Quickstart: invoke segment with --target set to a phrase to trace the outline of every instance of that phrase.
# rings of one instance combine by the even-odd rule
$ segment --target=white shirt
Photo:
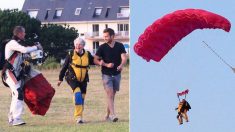
[[[10,41],[6,44],[5,51],[5,59],[7,59],[15,52],[13,51],[18,51],[22,53],[27,53],[37,50],[37,46],[27,47],[20,45],[16,40],[12,40]]]
[[[9,59],[12,54],[16,51],[18,51],[17,56],[11,59],[10,62],[14,68],[16,76],[18,76],[22,68],[21,67],[22,62],[23,64],[24,58],[22,53],[29,53],[33,51],[37,50],[37,46],[27,47],[20,45],[16,40],[12,40],[8,42],[5,47],[5,59]]]

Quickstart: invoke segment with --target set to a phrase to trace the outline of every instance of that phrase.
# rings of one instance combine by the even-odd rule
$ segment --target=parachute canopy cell
[[[213,29],[222,29],[227,32],[229,32],[231,27],[231,25],[229,21],[224,17],[214,13],[205,10],[199,9],[186,9],[184,10],[178,10],[172,13],[168,14],[157,20],[151,25],[146,28],[143,34],[141,34],[139,38],[137,43],[134,46],[134,50],[137,54],[145,59],[145,60],[150,61],[151,59],[158,62],[169,52],[169,50],[173,48],[177,43],[179,41],[193,31],[197,29],[202,29],[206,28]]]

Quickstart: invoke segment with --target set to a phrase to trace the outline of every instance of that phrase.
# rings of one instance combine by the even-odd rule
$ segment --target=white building
[[[103,30],[108,27],[114,29],[116,36],[116,40],[123,43],[126,48],[127,52],[129,52],[129,46],[130,42],[129,35],[129,17],[130,13],[129,4],[129,0],[25,0],[25,2],[22,10],[27,13],[31,16],[39,20],[44,24],[52,23],[55,24],[68,25],[77,29],[80,37],[83,37],[86,41],[87,44],[85,48],[90,51],[94,54],[99,46],[100,44],[104,43],[103,38]]]

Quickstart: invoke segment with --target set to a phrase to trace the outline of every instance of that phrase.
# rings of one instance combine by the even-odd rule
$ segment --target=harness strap
[[[3,84],[7,87],[8,87],[10,86],[6,83],[4,77],[5,79],[5,73],[7,69],[10,70],[17,80],[18,81],[21,79],[18,77],[16,77],[14,70],[15,72],[15,70],[13,66],[10,62],[12,59],[17,53],[17,51],[13,51],[15,52],[7,59],[5,61],[2,71],[1,76]]]
[[[77,68],[90,68],[87,64],[87,66],[78,65],[73,63],[70,64],[74,66]]]

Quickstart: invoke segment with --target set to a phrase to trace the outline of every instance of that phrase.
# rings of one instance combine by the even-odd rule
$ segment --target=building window
[[[129,31],[129,24],[118,24],[118,31]]]
[[[75,15],[80,15],[81,9],[82,8],[76,8],[75,11]]]
[[[95,8],[95,10],[93,16],[93,17],[97,17],[101,15],[102,11],[102,8]]]
[[[50,10],[48,10],[47,9],[46,14],[44,18],[46,21],[49,15]]]
[[[130,13],[130,11],[129,7],[120,7],[120,10],[118,14],[117,12],[117,18],[124,18],[129,17]]]
[[[96,24],[91,25],[93,26],[93,35],[91,36],[99,36],[99,26],[100,25]]]
[[[129,24],[118,24],[118,35],[123,36],[128,36],[129,34]]]
[[[93,54],[95,54],[99,47],[99,42],[98,41],[94,41],[93,44]]]
[[[129,24],[124,24],[124,31],[129,31]]]
[[[28,15],[32,18],[36,18],[38,13],[38,10],[28,10]]]
[[[53,18],[55,19],[56,18],[60,18],[62,14],[63,9],[62,11],[62,9],[57,9],[56,8],[55,13]]]
[[[110,8],[107,8],[105,16],[107,18],[109,14],[110,10]]]

